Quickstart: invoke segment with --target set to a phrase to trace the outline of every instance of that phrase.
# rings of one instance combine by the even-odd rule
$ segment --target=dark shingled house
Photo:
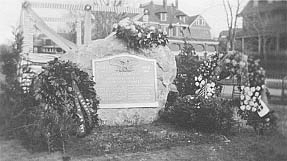
[[[241,50],[250,55],[254,54],[257,55],[271,56],[280,55],[287,55],[287,0],[250,0],[239,15],[243,18],[243,30],[237,34],[237,40],[240,40],[241,44]]]

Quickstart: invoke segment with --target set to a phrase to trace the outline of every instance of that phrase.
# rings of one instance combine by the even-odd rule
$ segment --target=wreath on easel
[[[203,63],[202,67],[198,69],[203,71],[200,75],[205,75],[209,76],[204,80],[210,81],[214,84],[213,88],[219,86],[217,82],[227,77],[237,77],[237,86],[240,92],[240,105],[234,105],[238,107],[238,114],[242,119],[247,120],[247,125],[251,125],[258,133],[262,133],[263,129],[276,126],[276,119],[274,115],[273,116],[274,111],[270,110],[267,104],[266,90],[265,81],[265,71],[260,65],[260,60],[248,57],[242,53],[238,52],[231,52],[219,60],[217,55]],[[200,81],[200,92],[204,87],[207,88],[207,92],[212,90],[208,89],[208,84],[202,86]],[[214,96],[206,92],[205,97]],[[208,73],[213,73],[210,78]],[[215,71],[218,74],[214,74]],[[195,79],[199,79],[196,76]]]

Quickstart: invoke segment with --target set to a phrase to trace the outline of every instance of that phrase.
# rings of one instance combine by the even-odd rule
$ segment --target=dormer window
[[[199,19],[195,21],[195,25],[198,26],[205,26],[206,25],[204,20],[203,19]]]
[[[184,16],[179,16],[179,20],[183,22],[184,24],[186,21],[186,17]]]
[[[160,13],[160,20],[163,21],[167,21],[167,13]]]

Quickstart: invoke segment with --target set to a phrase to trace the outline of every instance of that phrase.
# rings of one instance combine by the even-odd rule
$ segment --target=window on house
[[[160,13],[160,20],[163,21],[167,21],[167,13]]]
[[[199,19],[195,21],[195,25],[198,26],[205,26],[206,23],[205,23],[204,19]]]
[[[201,25],[204,26],[205,26],[205,22],[202,18],[201,20]]]
[[[45,44],[46,45],[52,45],[52,41],[50,39],[46,39]]]
[[[169,28],[169,33],[168,34],[169,36],[173,36],[173,28]]]
[[[173,36],[177,36],[177,27],[174,27],[173,30]]]
[[[168,31],[168,26],[162,26],[161,28],[163,32],[167,33]]]
[[[179,20],[183,21],[185,24],[185,16],[179,16]]]

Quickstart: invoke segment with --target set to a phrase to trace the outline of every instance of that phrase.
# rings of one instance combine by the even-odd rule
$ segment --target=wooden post
[[[23,38],[24,36],[23,43],[23,52],[26,53],[33,52],[33,23],[30,19],[29,15],[25,9],[23,12],[24,16],[23,14],[23,19],[22,23],[23,21],[22,27],[23,25]]]
[[[260,55],[261,54],[262,42],[262,38],[259,34],[258,37],[258,54]]]
[[[77,20],[76,25],[76,43],[79,47],[82,43],[82,27],[81,20]]]
[[[285,95],[285,88],[284,90],[285,86],[285,81],[287,78],[287,76],[286,76],[282,78],[282,84],[281,88],[282,88],[281,95],[281,99],[283,102]]]
[[[245,41],[244,37],[242,37],[242,41],[241,46],[243,54],[245,51],[245,46],[244,45]]]
[[[91,40],[91,5],[86,5],[85,8],[85,15],[84,30],[84,44],[88,44]]]

